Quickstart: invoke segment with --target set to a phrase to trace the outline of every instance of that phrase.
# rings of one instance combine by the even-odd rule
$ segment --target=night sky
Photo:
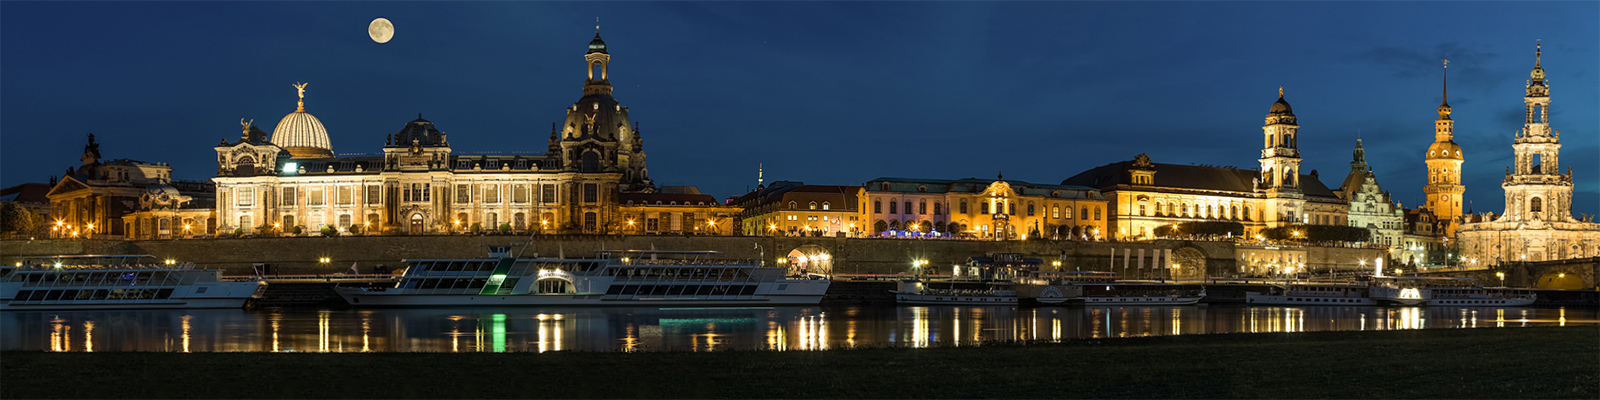
[[[43,181],[77,165],[87,131],[97,135],[104,157],[171,163],[178,179],[204,179],[215,175],[215,143],[238,139],[241,116],[268,130],[295,108],[294,82],[308,82],[306,108],[326,125],[337,153],[380,153],[385,137],[421,113],[447,134],[456,152],[543,151],[550,127],[582,93],[584,53],[598,16],[612,58],[613,93],[639,123],[653,177],[659,185],[690,185],[722,198],[755,187],[757,165],[764,162],[767,181],[794,180],[817,184],[857,184],[880,176],[949,179],[995,177],[1054,184],[1086,169],[1148,153],[1156,163],[1257,166],[1264,116],[1281,85],[1299,120],[1303,171],[1318,170],[1325,185],[1336,188],[1347,172],[1358,131],[1381,185],[1408,208],[1421,204],[1425,157],[1440,99],[1440,59],[1448,58],[1457,141],[1466,151],[1466,198],[1478,212],[1503,210],[1502,175],[1511,162],[1513,133],[1521,128],[1524,85],[1540,38],[1552,91],[1551,123],[1564,134],[1562,167],[1573,167],[1578,185],[1575,213],[1600,210],[1600,2],[1060,3],[463,3],[289,2],[255,3],[140,2],[136,3],[0,2],[0,186]],[[397,35],[386,45],[368,39],[365,26],[377,16],[394,21]]]

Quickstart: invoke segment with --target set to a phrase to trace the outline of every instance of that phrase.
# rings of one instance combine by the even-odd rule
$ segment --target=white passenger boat
[[[1537,298],[1533,292],[1504,289],[1487,289],[1478,284],[1476,279],[1455,277],[1378,277],[1373,280],[1370,296],[1380,304],[1391,305],[1466,306],[1524,306],[1532,304]]]
[[[1378,305],[1377,301],[1368,296],[1369,286],[1362,284],[1338,283],[1294,283],[1282,288],[1277,288],[1271,293],[1246,292],[1246,304],[1255,305],[1354,306],[1369,306]]]
[[[1010,284],[988,285],[981,289],[961,289],[955,288],[955,282],[947,282],[947,288],[934,288],[938,283],[915,281],[909,281],[900,283],[900,290],[890,291],[895,295],[897,303],[915,305],[1018,305],[1017,291],[1009,288]]]
[[[1091,306],[1106,305],[1195,305],[1207,295],[1204,286],[1153,282],[1118,282],[1114,273],[1097,271],[1061,271],[1035,274],[1040,277],[1048,278],[1051,283],[1071,286],[1066,304]]]
[[[407,267],[401,280],[393,287],[335,287],[336,292],[355,307],[468,306],[584,306],[694,305],[707,306],[771,305],[813,305],[819,303],[831,282],[825,279],[790,279],[785,268],[761,266],[758,260],[717,259],[712,251],[644,251],[640,250],[600,251],[597,258],[585,259],[508,257],[509,248],[491,247],[491,258],[471,259],[429,259],[405,260]]]
[[[214,308],[242,308],[249,300],[261,298],[267,283],[257,279],[231,281],[222,279],[220,270],[195,269],[192,263],[166,263],[148,255],[83,255],[76,256],[28,257],[11,266],[0,266],[0,310],[159,309]]]

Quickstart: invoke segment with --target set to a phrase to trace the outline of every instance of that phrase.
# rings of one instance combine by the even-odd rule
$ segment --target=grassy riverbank
[[[1003,344],[979,348],[867,349],[797,352],[461,354],[415,353],[346,354],[172,353],[80,353],[0,352],[0,397],[9,398],[613,398],[1109,398],[1371,398],[1600,398],[1600,330],[1594,327],[1202,335],[1078,341],[1044,345]]]

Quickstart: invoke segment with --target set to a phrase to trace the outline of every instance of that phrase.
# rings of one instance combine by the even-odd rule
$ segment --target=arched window
[[[1090,218],[1089,215],[1089,210],[1087,207],[1083,207],[1082,209],[1081,207],[1081,212],[1080,219],[1086,220]]]
[[[1032,202],[1027,205],[1027,209],[1026,212],[1027,216],[1034,216],[1035,214],[1035,206]]]
[[[816,210],[818,205],[817,204],[815,201],[813,201],[809,203],[809,210]]]
[[[903,203],[904,207],[903,209],[905,214],[909,214],[908,215],[913,213],[912,203],[908,201],[907,201]]]
[[[880,201],[876,201],[876,199],[873,203],[873,213],[881,213],[882,211],[882,202]]]
[[[959,204],[959,212],[963,214],[968,214],[969,212],[968,204],[966,200],[962,200]]]
[[[940,203],[935,202],[933,208],[933,214],[936,215],[942,215],[941,203]]]
[[[825,201],[825,202],[822,203],[822,210],[830,210],[830,203]]]
[[[899,203],[895,202],[891,201],[890,203],[889,201],[889,209],[888,213],[891,214],[898,214],[897,209],[897,204]]]
[[[581,172],[590,173],[600,172],[600,156],[597,152],[589,151],[591,152],[586,152],[582,155],[581,164]]]
[[[491,212],[486,214],[485,219],[485,224],[484,229],[491,230],[498,229],[499,224],[498,221],[498,217],[497,213]]]
[[[1530,202],[1529,211],[1536,213],[1542,212],[1542,198],[1534,197]]]
[[[1051,218],[1054,218],[1058,219],[1061,217],[1060,214],[1060,207],[1058,206],[1052,206]]]
[[[790,201],[789,204],[788,208],[791,209],[796,209],[797,207],[797,202],[795,201]]]
[[[1100,207],[1096,207],[1094,211],[1094,220],[1098,220],[1097,221],[1101,219],[1101,211]]]

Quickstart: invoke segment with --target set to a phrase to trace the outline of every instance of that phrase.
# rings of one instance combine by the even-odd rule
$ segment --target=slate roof
[[[1154,163],[1156,171],[1153,186],[1188,189],[1242,192],[1254,192],[1253,184],[1255,179],[1260,176],[1260,171],[1225,167]],[[1082,172],[1063,181],[1062,185],[1078,185],[1104,189],[1120,185],[1131,185],[1131,175],[1128,171],[1133,162],[1129,160],[1105,165]],[[1299,182],[1303,193],[1307,196],[1339,198],[1336,194],[1315,177],[1307,174],[1301,174]]]
[[[864,186],[869,192],[887,192],[918,193],[922,192],[921,188],[926,187],[926,193],[981,193],[997,180],[994,179],[967,178],[955,180],[885,177],[881,177],[867,182]],[[1039,184],[1016,180],[1002,180],[1020,195],[1039,196],[1049,196],[1053,192],[1060,194],[1059,198],[1100,200],[1104,198],[1093,187],[1065,184],[1059,185]],[[889,183],[888,191],[883,189],[882,183]]]

